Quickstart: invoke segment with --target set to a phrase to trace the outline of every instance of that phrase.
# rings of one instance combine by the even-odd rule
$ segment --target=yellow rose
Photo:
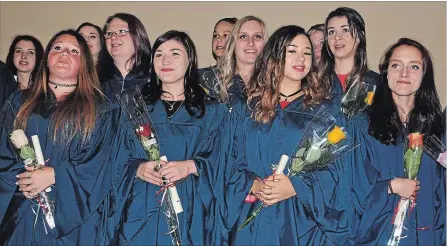
[[[204,90],[207,95],[209,95],[209,91],[206,87],[202,86],[201,86]]]
[[[374,93],[375,92],[368,92],[367,95],[366,99],[365,97],[365,102],[367,105],[371,105],[373,101]]]
[[[340,127],[336,126],[335,125],[334,129],[329,132],[327,136],[328,140],[331,144],[336,144],[340,142],[342,140],[346,138],[346,136],[344,132]]]

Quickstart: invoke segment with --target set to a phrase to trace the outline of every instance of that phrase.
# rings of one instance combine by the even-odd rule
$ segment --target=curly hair
[[[248,106],[253,106],[252,116],[256,122],[268,123],[275,117],[275,108],[279,102],[280,84],[284,77],[285,62],[286,56],[286,48],[293,40],[297,35],[303,35],[311,42],[309,36],[302,27],[292,25],[281,27],[275,31],[267,42],[265,47],[256,60],[253,72],[246,89],[248,99],[247,102]],[[324,92],[321,90],[317,80],[316,74],[313,70],[313,65],[306,77],[302,79],[301,86],[305,93],[304,99],[303,99],[305,107],[317,104],[324,99]]]

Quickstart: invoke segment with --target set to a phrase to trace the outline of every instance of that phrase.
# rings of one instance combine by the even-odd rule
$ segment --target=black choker
[[[62,84],[58,83],[48,80],[48,83],[56,86],[54,87],[55,89],[59,86],[60,87],[75,87],[79,84],[75,83],[77,84]]]
[[[289,95],[286,95],[280,92],[280,95],[284,97],[285,97],[285,101],[287,101],[289,97],[295,96],[296,95],[302,91],[301,87],[299,90]]]

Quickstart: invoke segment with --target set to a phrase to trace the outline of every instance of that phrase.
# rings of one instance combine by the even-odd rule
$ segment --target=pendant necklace
[[[299,90],[289,95],[286,95],[280,92],[280,95],[284,97],[285,97],[285,101],[287,101],[289,97],[292,97],[296,95],[302,91],[301,87]]]
[[[54,87],[55,89],[59,86],[60,87],[75,87],[79,84],[75,83],[77,84],[62,84],[58,83],[48,80],[48,83],[56,86]]]
[[[171,111],[173,110],[174,106],[178,101],[174,101],[172,104],[168,101],[164,100],[162,101],[166,102],[169,106],[168,110]]]

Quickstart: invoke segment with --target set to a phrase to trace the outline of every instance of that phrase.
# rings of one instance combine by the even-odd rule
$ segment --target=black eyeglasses
[[[129,33],[129,30],[120,29],[120,30],[115,31],[113,32],[109,31],[104,34],[105,39],[109,39],[113,36],[116,35],[117,37],[121,37],[127,35],[125,34]]]

